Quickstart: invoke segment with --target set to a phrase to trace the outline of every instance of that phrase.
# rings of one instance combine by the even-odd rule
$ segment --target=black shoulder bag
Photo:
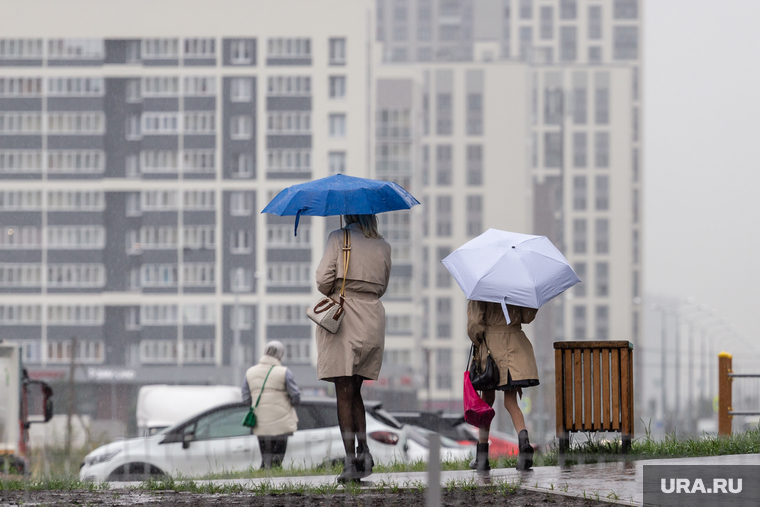
[[[481,366],[474,359],[474,343],[471,347],[470,357],[468,370],[470,380],[475,390],[480,391],[487,391],[494,390],[498,387],[500,378],[498,368],[484,340],[482,346],[486,347],[487,353],[485,364]]]

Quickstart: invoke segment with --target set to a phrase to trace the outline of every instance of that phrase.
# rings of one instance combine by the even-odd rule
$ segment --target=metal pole
[[[700,397],[700,401],[707,396],[709,390],[709,386],[707,380],[707,374],[706,370],[709,360],[709,356],[707,356],[706,333],[704,329],[702,329],[701,336],[701,374]]]
[[[696,420],[694,412],[694,400],[693,396],[694,392],[694,376],[693,372],[694,368],[694,357],[693,353],[694,349],[694,342],[693,329],[694,325],[693,322],[689,322],[689,333],[688,335],[689,339],[688,378],[688,421],[691,432],[693,433],[696,428]]]
[[[730,436],[732,431],[731,422],[732,417],[729,413],[732,409],[732,391],[731,387],[732,379],[728,376],[732,371],[732,355],[726,352],[722,352],[718,355],[719,361],[719,401],[718,432],[719,436]]]
[[[233,385],[238,385],[241,381],[241,365],[240,336],[240,312],[239,295],[237,291],[234,298],[233,323],[233,345],[231,361],[232,363],[232,378]],[[241,273],[238,271],[235,278],[238,285],[237,290],[242,286],[240,278]]]
[[[429,437],[428,479],[427,484],[427,507],[439,507],[441,504],[441,494],[440,481],[441,477],[440,450],[440,435],[436,433],[431,433]]]
[[[680,331],[681,323],[680,316],[676,315],[675,342],[675,400],[674,415],[676,419],[676,429],[678,426],[678,422],[680,407]]]
[[[661,383],[660,381],[661,389],[661,408],[663,424],[663,429],[667,431],[666,423],[667,413],[667,388],[665,378],[666,380],[666,349],[667,327],[667,314],[665,309],[660,309],[661,317]]]

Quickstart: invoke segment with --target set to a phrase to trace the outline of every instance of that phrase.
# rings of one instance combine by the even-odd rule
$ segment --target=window
[[[437,96],[437,100],[436,104],[437,108],[437,114],[436,131],[437,135],[452,135],[453,122],[452,101],[452,94],[440,93]]]
[[[129,115],[126,119],[126,140],[138,140],[142,137],[141,126],[141,117],[138,115]]]
[[[182,344],[183,354],[183,363],[194,364],[213,364],[215,361],[215,340],[183,340]],[[230,428],[234,435],[242,433],[242,430]],[[197,433],[199,437],[202,435],[202,428],[198,427]],[[216,426],[215,431],[224,431],[223,427]],[[217,420],[217,424],[221,421]]]
[[[520,60],[529,60],[532,55],[532,27],[528,26],[520,27]]]
[[[205,111],[201,112],[195,111],[197,112],[186,112],[184,118],[184,132],[187,134],[215,134],[215,112],[211,112]]]
[[[179,130],[179,124],[178,113],[142,113],[142,135],[155,135],[178,134]]]
[[[573,340],[580,341],[586,340],[587,336],[587,331],[586,306],[573,306]]]
[[[452,224],[453,214],[452,197],[450,196],[436,196],[436,235],[440,237],[448,237],[452,236]]]
[[[384,139],[407,139],[411,136],[410,117],[410,111],[407,107],[403,109],[382,109],[377,112],[376,117],[376,137]]]
[[[140,362],[144,364],[170,364],[177,362],[177,352],[178,348],[176,340],[141,340],[140,345]]]
[[[605,254],[609,253],[609,220],[605,218],[598,218],[595,220],[596,252],[598,254]]]
[[[102,173],[104,171],[105,159],[105,152],[98,150],[67,150],[63,151],[55,150],[50,150],[48,153],[48,173],[90,174]],[[0,171],[2,168],[2,156],[0,153]]]
[[[631,157],[632,179],[633,182],[639,182],[639,151],[637,147],[632,150]]]
[[[639,263],[640,255],[640,249],[639,230],[632,230],[632,262],[635,264]]]
[[[271,172],[307,172],[311,171],[311,151],[308,149],[270,149],[267,153],[267,170]]]
[[[161,249],[176,249],[178,242],[177,228],[174,226],[145,226],[140,229],[139,248],[148,250]]]
[[[573,219],[573,253],[580,254],[586,253],[587,231],[587,223],[585,219]]]
[[[467,162],[466,173],[467,185],[477,186],[483,184],[483,145],[467,145]]]
[[[215,48],[215,38],[189,38],[184,40],[184,58],[214,58],[216,53]]]
[[[346,76],[329,76],[329,98],[344,98],[346,93]]]
[[[140,209],[144,211],[165,211],[177,209],[177,202],[178,196],[177,191],[157,190],[151,191],[143,191],[141,194],[141,202]]]
[[[605,175],[595,176],[595,205],[597,211],[605,211],[609,209],[609,177]]]
[[[71,113],[48,113],[48,133],[53,134],[103,134],[105,130],[105,119],[103,113]]]
[[[249,216],[252,214],[253,206],[253,193],[244,191],[233,191],[230,195],[230,214],[233,216]]]
[[[252,154],[244,153],[237,154],[232,154],[231,159],[231,178],[250,178],[253,176],[254,158]]]
[[[36,287],[41,285],[41,268],[40,264],[25,263],[23,264],[14,264],[2,263],[0,266],[0,287]]]
[[[39,249],[42,245],[42,237],[41,228],[32,226],[22,227],[16,226],[0,225],[0,249]]]
[[[102,96],[104,93],[104,82],[103,78],[48,78],[48,96]]]
[[[142,85],[141,92],[143,97],[151,97],[174,96],[179,95],[179,77],[165,77],[144,77],[142,80]]]
[[[52,59],[65,59],[69,60],[90,59],[104,59],[104,39],[48,39],[48,47],[47,58]]]
[[[288,364],[306,364],[310,363],[310,339],[282,339],[281,341],[285,349],[285,353],[283,357],[283,363]]]
[[[561,134],[557,132],[544,132],[544,166],[547,168],[557,168],[561,167],[562,161],[562,141]]]
[[[144,39],[142,42],[141,54],[143,59],[177,59],[179,56],[179,40],[175,38],[155,38],[153,39]]]
[[[311,131],[311,113],[307,112],[281,111],[283,112],[272,112],[267,114],[267,134],[309,134]],[[330,115],[330,124],[331,129],[333,125],[332,116],[343,116],[343,124],[345,132],[345,115]]]
[[[329,114],[329,137],[345,137],[346,133],[346,114]]]
[[[575,176],[573,179],[573,209],[577,211],[582,211],[586,210],[587,202],[587,184],[585,176]]]
[[[17,210],[39,210],[42,206],[42,193],[39,191],[0,191],[0,210],[8,211]]]
[[[577,58],[577,27],[564,26],[560,28],[560,61],[575,61]]]
[[[165,304],[161,305],[143,305],[140,309],[141,326],[168,325],[176,325],[178,322],[178,308],[176,304]]]
[[[311,286],[313,275],[310,268],[310,263],[292,262],[270,262],[267,268],[267,284],[271,287],[278,287]]]
[[[636,142],[639,141],[639,108],[633,108],[632,115],[632,141]]]
[[[441,261],[451,253],[451,249],[448,247],[437,247],[437,251],[436,276],[436,287],[441,288],[446,288],[451,287],[451,275]]]
[[[6,135],[23,134],[39,134],[42,130],[42,117],[41,113],[27,113],[8,112],[4,113],[0,113],[0,134]]]
[[[346,169],[346,153],[341,151],[330,151],[328,157],[329,175],[340,174],[344,174]]]
[[[573,124],[580,125],[586,124],[587,120],[587,98],[586,77],[586,73],[574,73],[573,78],[572,103]]]
[[[545,40],[548,39],[552,39],[554,35],[554,11],[552,6],[540,6],[540,38]]]
[[[588,39],[597,40],[602,38],[602,7],[598,5],[593,5],[588,7]]]
[[[237,307],[233,306],[231,313],[230,325],[230,329],[247,330],[252,329],[253,321],[253,307],[246,305],[237,305]],[[306,307],[303,307],[303,312],[305,316]]]
[[[178,170],[178,153],[175,151],[142,151],[140,154],[140,166],[142,173],[176,173]]]
[[[451,186],[453,182],[453,157],[452,152],[453,148],[450,144],[436,146],[436,184],[442,186]]]
[[[98,364],[103,363],[105,359],[104,355],[105,347],[103,341],[99,340],[76,340],[73,344],[70,340],[64,341],[54,341],[52,340],[48,342],[47,361],[51,363],[63,363],[70,364],[73,356],[77,364]],[[74,353],[72,354],[72,343],[74,346]]]
[[[252,99],[253,82],[251,78],[233,78],[230,82],[230,93],[232,102],[250,102]]]
[[[560,19],[576,19],[577,0],[560,0]]]
[[[267,224],[267,247],[294,247],[307,246],[311,244],[310,240],[311,234],[311,225],[302,220],[299,226],[297,236],[293,234],[293,226],[289,224]]]
[[[613,56],[615,60],[633,60],[638,58],[638,27],[632,26],[617,26],[613,28],[613,37],[614,41]]]
[[[9,39],[5,38],[0,40],[0,59],[41,59],[43,55],[43,43],[42,39]]]
[[[105,284],[105,267],[101,264],[86,264],[48,264],[47,269],[47,278],[48,286],[53,287],[65,287],[76,288],[74,287],[88,288],[103,287]]]
[[[309,96],[311,93],[311,78],[308,76],[273,76],[268,78],[267,94],[270,96]]]
[[[230,286],[232,292],[251,292],[253,287],[253,275],[252,270],[243,268],[237,268],[230,271]]]
[[[595,292],[597,297],[604,297],[609,295],[609,264],[606,262],[597,262],[595,265],[595,274],[596,290]]]
[[[573,289],[575,297],[586,297],[586,286],[584,280],[586,276],[586,262],[577,262],[573,264],[573,268],[576,274],[581,281],[581,283],[576,284]]]
[[[183,204],[185,209],[190,210],[215,210],[215,192],[211,190],[206,191],[194,190],[192,191],[185,191]]]
[[[5,78],[0,78],[0,97],[36,97],[42,94],[42,78],[27,78],[7,77]]]
[[[599,125],[609,124],[610,93],[609,90],[609,73],[603,72],[595,73],[595,93],[594,97],[595,107],[595,123]]]
[[[216,78],[209,76],[193,76],[184,78],[184,88],[183,92],[185,96],[214,96],[216,93]]]
[[[234,65],[248,64],[252,63],[253,58],[252,57],[253,53],[250,41],[246,40],[232,40],[230,47],[231,63]]]
[[[215,150],[185,150],[183,164],[182,168],[184,173],[208,174],[215,173]]]
[[[467,236],[474,237],[481,233],[483,229],[483,197],[478,195],[476,196],[467,196]]]
[[[632,219],[634,224],[637,224],[639,221],[639,211],[640,207],[639,196],[639,189],[633,189],[632,196]]]
[[[184,234],[183,238],[185,247],[195,250],[202,249],[207,249],[212,250],[216,247],[215,238],[215,231],[216,227],[212,225],[193,225],[184,227]]]
[[[42,171],[42,151],[27,151],[5,150],[0,150],[0,173],[38,173]]]
[[[0,308],[0,325],[6,326],[11,325],[39,325],[42,320],[42,309],[41,305],[2,305]]]
[[[467,95],[467,135],[483,135],[483,94],[476,94],[472,93]]]
[[[638,19],[638,0],[614,0],[614,6],[613,15],[614,19]]]
[[[47,243],[49,248],[54,249],[100,249],[105,247],[106,231],[103,226],[53,226],[47,225]]]
[[[597,132],[594,137],[595,143],[595,166],[598,168],[605,168],[609,167],[609,158],[610,136],[609,132]]]
[[[311,58],[311,40],[307,38],[270,38],[268,41],[268,57],[278,59],[300,59]]]
[[[390,297],[397,299],[406,299],[411,297],[411,280],[406,277],[391,276],[389,282],[386,294]]]
[[[239,115],[237,116],[233,116],[231,122],[231,139],[243,140],[252,138],[253,120],[251,116],[247,115]]]
[[[422,148],[421,178],[422,186],[426,187],[430,185],[430,145],[423,145]]]
[[[438,338],[445,339],[451,338],[451,327],[453,310],[451,298],[436,298],[436,323],[437,325],[436,334]]]
[[[215,285],[215,263],[183,263],[183,285],[187,286],[202,287],[210,287]],[[185,317],[189,307],[186,306],[183,311],[183,321],[189,323]],[[206,305],[199,305],[204,308]],[[192,322],[196,324],[201,322]]]
[[[176,287],[178,280],[177,264],[143,264],[140,269],[141,287]]]
[[[100,211],[104,209],[105,203],[105,199],[104,192],[100,191],[50,191],[47,198],[49,210],[91,211]]]
[[[573,132],[573,166],[576,168],[583,168],[587,167],[587,134],[584,132]]]
[[[520,19],[528,20],[532,18],[533,14],[533,0],[519,0],[519,15]]]
[[[448,390],[452,389],[453,383],[451,368],[452,370],[452,353],[450,349],[440,349],[436,351],[436,388],[442,390]]]
[[[346,38],[331,38],[329,41],[329,65],[346,65]]]
[[[233,254],[248,254],[252,252],[252,247],[253,241],[251,232],[246,230],[236,230],[230,232],[230,252]]]
[[[590,46],[588,49],[588,57],[589,63],[602,63],[602,48],[597,46]]]
[[[605,340],[609,339],[609,307],[605,305],[596,306],[596,340]]]
[[[141,41],[137,40],[128,40],[126,47],[126,63],[131,64],[139,63],[140,59]]]
[[[47,323],[50,325],[73,325],[96,326],[104,325],[104,307],[101,305],[52,305],[47,307]]]

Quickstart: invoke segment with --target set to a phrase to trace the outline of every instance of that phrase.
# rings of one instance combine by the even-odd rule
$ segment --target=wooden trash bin
[[[622,433],[622,449],[624,453],[629,449],[633,435],[633,344],[627,341],[563,341],[554,343],[555,362],[556,428],[560,454],[569,448],[570,432],[618,431]]]

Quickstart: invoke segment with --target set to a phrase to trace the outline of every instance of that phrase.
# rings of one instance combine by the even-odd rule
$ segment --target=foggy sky
[[[648,294],[695,298],[713,308],[760,348],[760,173],[760,0],[646,0],[644,4],[644,34],[645,236],[645,288]],[[735,356],[742,352],[738,344],[723,343]]]

